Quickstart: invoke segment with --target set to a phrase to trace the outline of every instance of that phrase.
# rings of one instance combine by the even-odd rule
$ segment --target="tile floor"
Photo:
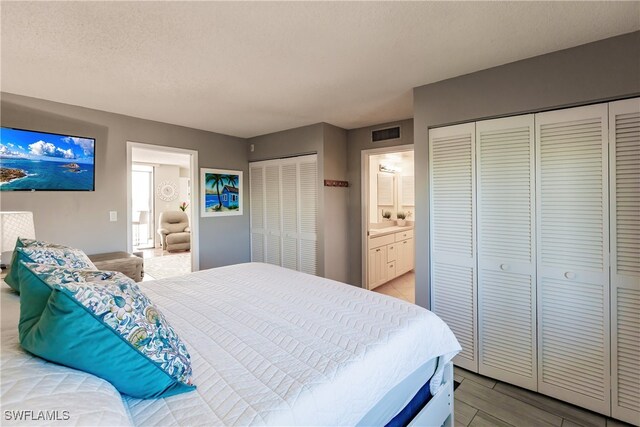
[[[547,426],[570,427],[580,426],[587,427],[621,427],[630,425],[552,398],[479,375],[456,367],[454,371],[454,379],[462,384],[455,390],[454,417],[456,426],[482,427],[487,426]]]
[[[374,291],[401,299],[411,303],[415,303],[415,271],[410,271],[374,289]]]

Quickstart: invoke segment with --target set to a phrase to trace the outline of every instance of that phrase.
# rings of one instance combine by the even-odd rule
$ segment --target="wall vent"
[[[372,131],[372,142],[378,142],[390,140],[400,139],[400,126],[393,127],[375,130]]]

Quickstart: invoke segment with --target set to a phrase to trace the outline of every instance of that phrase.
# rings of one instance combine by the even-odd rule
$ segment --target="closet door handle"
[[[509,265],[507,264],[502,264],[501,263],[500,268],[502,271],[506,271],[509,270]]]
[[[376,252],[380,252],[380,249],[376,249]]]
[[[567,279],[574,279],[576,278],[576,274],[573,272],[568,271],[564,273],[564,277]]]

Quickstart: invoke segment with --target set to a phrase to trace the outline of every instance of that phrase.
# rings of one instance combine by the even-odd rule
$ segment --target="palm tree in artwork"
[[[229,185],[235,189],[238,184],[238,175],[226,175],[224,176],[228,184]]]
[[[223,184],[223,175],[219,174],[207,174],[206,177],[206,181],[207,185],[211,184],[211,188],[215,186],[217,194],[218,200],[218,206],[213,209],[219,210],[222,208],[220,190],[220,185]]]

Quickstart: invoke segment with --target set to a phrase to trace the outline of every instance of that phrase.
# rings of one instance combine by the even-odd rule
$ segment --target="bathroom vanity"
[[[371,290],[415,268],[415,256],[414,233],[413,225],[407,226],[401,226],[393,225],[388,227],[376,228],[370,228],[368,238],[368,276],[367,287]]]

